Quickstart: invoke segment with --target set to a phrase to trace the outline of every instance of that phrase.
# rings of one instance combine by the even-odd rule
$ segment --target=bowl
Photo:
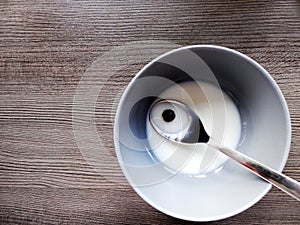
[[[201,82],[213,85],[230,97],[234,103],[240,115],[241,131],[235,147],[236,149],[278,171],[283,171],[289,152],[291,137],[291,127],[289,114],[286,102],[279,88],[268,72],[254,60],[243,54],[234,50],[219,46],[209,45],[194,45],[173,50],[158,57],[144,67],[130,83],[124,92],[117,110],[114,127],[114,139],[116,152],[119,163],[129,183],[141,198],[158,210],[168,215],[178,218],[191,221],[212,221],[227,218],[242,212],[257,203],[270,189],[271,185],[253,174],[230,159],[218,161],[218,165],[201,173],[197,174],[170,169],[167,164],[155,154],[155,147],[151,141],[156,134],[149,132],[149,110],[152,104],[167,90],[175,86],[181,87],[188,82]],[[159,146],[165,142],[157,137],[155,143]],[[189,90],[181,92],[189,96]],[[198,91],[193,90],[194,95]]]

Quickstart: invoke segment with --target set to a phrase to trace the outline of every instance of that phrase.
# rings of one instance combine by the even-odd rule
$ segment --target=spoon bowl
[[[167,139],[178,142],[189,143],[193,143],[200,142],[207,143],[210,138],[205,129],[202,122],[194,112],[188,107],[184,104],[178,101],[172,100],[160,100],[154,104],[150,111],[149,118],[151,123],[157,132]],[[159,111],[163,111],[161,115],[159,115]]]

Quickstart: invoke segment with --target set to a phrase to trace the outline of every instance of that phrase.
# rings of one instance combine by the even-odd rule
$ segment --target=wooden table
[[[64,1],[0,0],[0,181],[0,216],[1,224],[11,223],[36,224],[122,223],[169,224],[180,224],[185,222],[165,215],[146,204],[131,188],[126,182],[115,158],[113,139],[113,120],[118,100],[124,88],[133,77],[148,61],[128,64],[126,55],[120,58],[108,57],[105,54],[114,52],[118,48],[134,41],[165,42],[182,46],[196,44],[216,44],[236,49],[255,59],[267,69],[281,88],[289,107],[292,124],[292,137],[291,150],[284,172],[300,181],[300,1],[247,1],[240,0],[229,3],[216,0],[206,1]],[[300,203],[274,188],[259,203],[239,215],[210,224],[300,224]],[[81,150],[80,141],[74,132],[90,115],[94,118],[101,146],[91,146],[96,149],[101,148],[106,150],[104,155],[99,156],[103,162],[96,171],[88,162]],[[95,62],[106,65],[117,60],[124,66],[112,74],[109,68],[104,69],[110,77],[89,77],[82,90],[98,87],[98,96],[95,101],[94,110],[74,110],[80,100],[74,101],[81,80]],[[145,52],[152,52],[149,56],[154,57],[167,50],[170,46],[158,45],[151,50],[147,44],[135,51],[135,59],[143,58]]]

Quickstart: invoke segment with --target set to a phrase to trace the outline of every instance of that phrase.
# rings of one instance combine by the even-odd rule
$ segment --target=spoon
[[[283,174],[278,172],[267,166],[233,149],[223,146],[219,145],[213,138],[208,135],[200,119],[189,107],[182,103],[174,100],[160,100],[151,106],[149,117],[150,123],[157,132],[162,136],[167,139],[171,141],[187,144],[205,143],[210,146],[220,151],[229,157],[248,169],[252,172],[260,177],[283,191],[299,201],[300,201],[300,183],[293,179]],[[173,106],[163,111],[161,116],[165,123],[169,123],[173,121],[176,116],[176,112],[178,108],[184,112],[187,116],[185,119],[185,127],[180,131],[173,133],[169,133],[163,130],[164,126],[156,122],[154,117],[151,117],[151,113],[154,108],[162,105],[163,104],[170,104]]]

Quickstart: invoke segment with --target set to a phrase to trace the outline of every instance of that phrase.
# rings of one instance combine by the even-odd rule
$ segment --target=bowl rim
[[[190,45],[174,49],[163,54],[159,56],[152,60],[143,67],[134,77],[127,86],[119,102],[114,121],[114,144],[118,161],[122,161],[119,152],[119,145],[118,141],[116,137],[117,124],[117,120],[121,111],[121,107],[124,103],[124,97],[128,94],[134,83],[140,76],[146,70],[154,63],[165,57],[174,53],[180,51],[188,49],[192,50],[195,49],[212,49],[219,50],[230,53],[248,62],[255,67],[261,72],[271,85],[274,90],[279,97],[279,99],[284,111],[287,128],[286,144],[283,157],[278,171],[282,172],[285,166],[290,152],[291,138],[291,132],[292,132],[290,115],[287,103],[282,92],[272,76],[257,62],[253,59],[246,55],[236,50],[229,48],[221,46],[215,45]],[[130,185],[141,198],[150,205],[156,209],[170,216],[188,221],[203,222],[215,221],[228,218],[236,215],[246,210],[254,205],[264,197],[268,193],[272,186],[271,184],[266,184],[266,188],[255,198],[243,207],[241,207],[236,210],[226,214],[221,214],[220,216],[208,217],[195,217],[180,215],[169,211],[158,205],[150,199],[141,191],[139,187],[132,185],[126,170],[122,163],[119,163],[122,170],[126,178]]]

